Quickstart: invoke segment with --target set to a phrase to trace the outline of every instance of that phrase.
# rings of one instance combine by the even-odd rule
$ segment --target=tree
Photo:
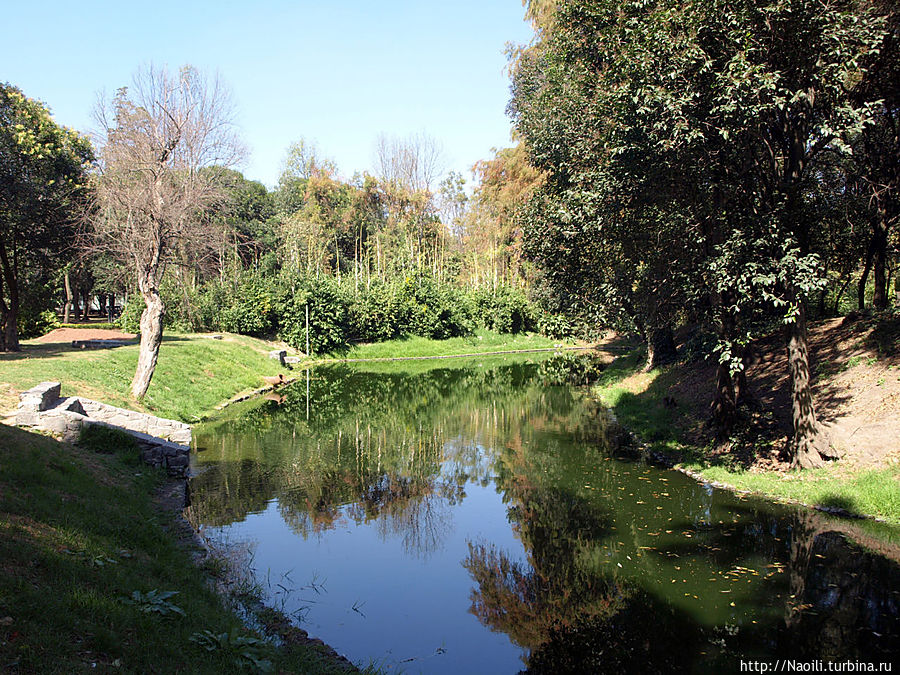
[[[478,183],[471,198],[471,207],[466,220],[464,231],[465,244],[471,257],[471,272],[478,281],[490,280],[495,286],[501,281],[514,285],[525,282],[522,267],[522,229],[516,219],[517,210],[543,182],[543,176],[528,162],[526,147],[520,142],[513,147],[495,150],[493,158],[476,162],[472,171]]]
[[[376,162],[387,214],[389,233],[399,239],[398,244],[408,251],[407,263],[419,272],[423,271],[430,251],[433,266],[438,257],[435,249],[443,240],[444,232],[437,229],[440,223],[436,215],[434,196],[437,181],[443,170],[443,152],[438,141],[422,132],[403,139],[379,135],[376,146]]]
[[[70,244],[77,213],[77,201],[83,197],[87,168],[92,158],[92,150],[87,139],[55,123],[44,105],[27,97],[13,85],[1,84],[0,89],[0,351],[17,351],[19,347],[18,325],[23,301],[23,272],[49,270],[54,257]]]
[[[849,88],[866,74],[865,59],[879,52],[885,35],[884,22],[870,6],[851,1],[789,0],[777,3],[700,1],[695,3],[592,0],[560,2],[539,46],[521,55],[517,65],[511,110],[535,165],[548,173],[547,183],[533,196],[529,212],[534,254],[562,289],[585,289],[587,298],[620,305],[653,347],[654,335],[664,338],[684,310],[718,324],[721,398],[738,400],[744,348],[762,314],[785,325],[792,396],[792,458],[797,466],[816,466],[830,453],[813,408],[806,334],[806,304],[823,286],[817,203],[827,184],[821,179],[832,154],[843,152],[872,119],[876,107],[872,99],[854,100]],[[595,290],[611,288],[605,299]]]
[[[878,50],[871,53],[867,59],[865,75],[853,93],[858,102],[878,101],[872,123],[866,126],[854,144],[854,176],[862,184],[867,195],[870,227],[869,239],[864,261],[864,269],[859,281],[858,299],[859,311],[864,309],[866,281],[871,270],[874,274],[873,306],[877,310],[886,310],[889,300],[886,272],[889,260],[889,244],[891,231],[900,216],[900,11],[891,2],[881,2],[876,5],[884,13],[888,27],[884,42]]]
[[[201,247],[215,242],[215,236],[210,236],[209,220],[200,216],[221,197],[220,172],[201,170],[211,166],[231,167],[243,156],[232,122],[230,95],[218,79],[208,79],[191,66],[185,66],[176,74],[150,66],[136,72],[132,88],[121,88],[110,102],[100,102],[95,114],[100,127],[99,149],[100,171],[96,181],[96,205],[90,221],[93,248],[110,252],[124,265],[132,265],[137,286],[145,304],[140,323],[141,337],[138,363],[130,392],[138,401],[146,394],[155,368],[162,338],[164,306],[159,292],[163,273],[180,246]]]

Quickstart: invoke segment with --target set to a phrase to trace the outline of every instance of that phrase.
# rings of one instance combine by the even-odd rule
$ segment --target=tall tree
[[[595,0],[561,0],[539,48],[523,55],[517,67],[512,112],[536,165],[548,172],[548,181],[532,200],[532,227],[538,258],[551,263],[561,286],[592,288],[611,286],[619,303],[646,334],[664,334],[688,302],[718,318],[723,375],[739,374],[750,321],[763,308],[785,324],[792,397],[792,455],[797,466],[817,466],[830,453],[813,408],[806,334],[806,300],[822,287],[816,206],[825,156],[842,151],[873,117],[874,102],[853,100],[849,88],[865,73],[864,58],[879,51],[885,35],[883,19],[865,3],[804,0],[723,2],[702,0],[693,3]],[[724,394],[736,385],[730,377],[720,380]]]
[[[134,270],[137,287],[146,305],[140,321],[141,337],[138,363],[131,389],[132,396],[139,401],[147,392],[158,358],[163,330],[163,303],[159,290],[165,268],[180,246],[199,247],[216,241],[209,231],[209,219],[200,216],[221,194],[221,172],[201,170],[213,166],[230,167],[243,155],[232,122],[232,108],[229,93],[218,79],[208,79],[193,67],[185,66],[176,74],[152,66],[137,71],[131,88],[122,88],[110,102],[102,102],[95,113],[100,127],[99,150],[100,172],[97,178],[97,205],[91,221],[93,246],[108,251]]]
[[[72,243],[73,225],[77,217],[77,201],[83,194],[87,168],[92,158],[92,150],[87,139],[55,123],[46,107],[39,102],[28,98],[17,87],[3,83],[0,87],[0,351],[15,351],[19,349],[18,322],[23,299],[22,274],[25,267],[46,268],[53,264],[53,258]]]

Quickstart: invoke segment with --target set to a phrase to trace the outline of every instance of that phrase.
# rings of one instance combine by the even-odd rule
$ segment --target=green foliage
[[[274,312],[276,297],[276,292],[271,281],[253,271],[243,271],[233,279],[223,281],[215,280],[206,286],[201,294],[200,305],[201,327],[259,337],[267,336],[272,333],[276,319]]]
[[[223,654],[231,658],[234,664],[240,668],[249,667],[255,672],[264,673],[273,672],[273,663],[265,657],[270,648],[262,639],[225,632],[217,634],[207,630],[192,635],[190,640],[198,645],[208,652]]]
[[[458,289],[447,284],[441,284],[429,276],[419,276],[414,279],[408,277],[400,288],[400,296],[403,306],[401,333],[436,339],[445,339],[470,334],[474,328],[470,310],[464,294]]]
[[[131,333],[140,333],[140,319],[145,307],[145,303],[140,295],[136,293],[132,293],[128,298],[116,323],[123,331]]]
[[[77,133],[55,123],[46,107],[38,101],[28,98],[16,87],[0,82],[0,351],[18,350],[18,329],[20,325],[27,331],[36,330],[38,317],[52,304],[52,295],[48,290],[53,271],[59,269],[60,252],[69,245],[74,232],[74,224],[83,201],[87,167],[93,156],[89,141]],[[20,320],[19,311],[25,311],[27,316]]]
[[[185,611],[168,600],[179,593],[176,591],[161,591],[154,589],[145,593],[138,590],[133,591],[131,595],[120,599],[123,603],[136,606],[140,612],[147,614],[158,614],[162,616],[167,616],[173,614],[177,614],[181,616],[185,616]]]
[[[19,336],[26,339],[40,336],[60,326],[60,324],[54,311],[47,309],[39,310],[39,307],[29,304],[20,313],[18,318]]]
[[[281,278],[282,287],[277,301],[278,329],[279,338],[298,350],[305,351],[307,342],[307,309],[308,313],[308,339],[310,351],[315,354],[331,351],[346,346],[349,326],[347,298],[339,282],[331,277],[307,277],[296,276]]]
[[[506,285],[502,285],[495,288],[485,286],[472,292],[475,316],[479,326],[502,333],[516,333],[532,331],[538,327],[534,317],[534,310],[521,290]]]
[[[542,335],[556,339],[567,339],[576,336],[578,333],[577,327],[571,318],[564,315],[542,311],[538,313],[537,325],[537,329]]]
[[[404,315],[404,304],[395,284],[376,282],[362,292],[352,296],[348,317],[350,332],[350,340],[356,342],[380,342],[399,338],[402,332],[402,319]]]

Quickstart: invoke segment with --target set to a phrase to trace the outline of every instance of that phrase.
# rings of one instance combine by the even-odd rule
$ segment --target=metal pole
[[[309,336],[309,313],[308,302],[305,306],[306,326],[306,355],[310,357]]]

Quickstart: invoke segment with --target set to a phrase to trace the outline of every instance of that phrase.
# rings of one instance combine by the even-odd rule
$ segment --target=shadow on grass
[[[135,346],[139,344],[139,339],[122,340],[122,345],[113,347],[89,348],[73,347],[70,341],[39,343],[22,343],[18,352],[0,352],[0,362],[7,361],[17,361],[32,358],[49,358],[71,354],[102,352],[118,350],[125,347]],[[163,335],[163,343],[184,342],[192,341],[189,337]]]
[[[857,518],[865,517],[861,510],[854,499],[845,495],[827,494],[817,500],[816,507],[823,508],[835,511],[835,515]]]

